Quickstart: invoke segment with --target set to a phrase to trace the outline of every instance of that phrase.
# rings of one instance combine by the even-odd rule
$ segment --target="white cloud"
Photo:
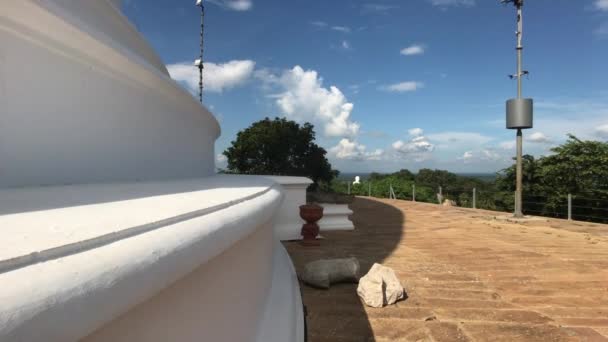
[[[401,54],[406,56],[419,55],[423,54],[425,51],[425,47],[421,45],[417,44],[415,44],[401,50]]]
[[[315,26],[319,28],[324,28],[328,26],[329,25],[325,22],[321,21],[315,21],[311,22],[311,25]]]
[[[380,89],[391,92],[396,92],[400,93],[407,92],[412,92],[424,87],[424,84],[420,82],[412,81],[405,81],[407,82],[403,82],[385,86],[381,87]]]
[[[499,142],[499,147],[504,150],[514,150],[516,147],[516,142],[514,141],[504,141],[500,143]]]
[[[350,33],[351,31],[352,30],[348,27],[344,26],[332,26],[331,29],[337,31],[345,33]]]
[[[408,134],[411,136],[416,137],[422,136],[424,133],[423,129],[419,128],[413,128],[408,130]]]
[[[204,90],[212,92],[219,92],[239,86],[243,84],[251,78],[255,67],[255,62],[248,60],[235,60],[221,64],[217,64],[209,62],[204,63]],[[167,68],[172,78],[186,85],[189,90],[194,93],[198,91],[199,75],[199,69],[191,63],[183,62],[174,64],[167,65]]]
[[[397,6],[383,4],[377,3],[368,3],[363,5],[362,9],[364,13],[376,13],[385,14],[389,12],[390,10],[398,8]]]
[[[227,158],[226,156],[222,154],[218,154],[216,157],[216,162],[219,164],[225,164],[227,162]]]
[[[608,11],[608,0],[596,0],[594,4],[595,8],[602,11]]]
[[[458,158],[458,159],[462,160],[466,163],[471,162],[473,160],[474,156],[473,151],[467,151],[465,152],[464,152],[463,156]]]
[[[276,103],[282,113],[291,119],[299,121],[310,121],[323,127],[325,135],[331,137],[352,137],[357,135],[360,128],[359,124],[350,120],[354,105],[348,101],[340,89],[334,86],[327,88],[323,87],[323,80],[315,70],[306,70],[296,65],[293,69],[284,71],[281,75],[276,75],[266,70],[258,72],[256,76],[268,84],[278,88],[279,93],[271,96],[276,98]]]
[[[247,11],[253,8],[253,2],[250,0],[207,0],[207,2],[213,3],[218,5],[224,8],[237,11]]]
[[[408,131],[409,135],[412,137],[409,141],[405,142],[401,140],[395,141],[392,145],[393,150],[403,157],[407,158],[411,158],[416,161],[422,161],[430,159],[431,153],[434,151],[435,147],[427,138],[423,136],[423,130],[419,128],[413,128]]]
[[[542,127],[543,131],[551,132],[557,143],[567,138],[567,134],[573,134],[582,139],[592,139],[597,138],[597,127],[607,124],[606,119],[608,116],[608,102],[604,99],[598,99],[596,100],[587,98],[579,99],[560,99],[557,101],[539,101],[535,107],[535,127]]]
[[[608,139],[608,124],[603,125],[599,126],[598,126],[595,130],[597,136]]]
[[[550,143],[551,141],[551,139],[541,132],[535,132],[528,136],[527,140],[533,143]]]
[[[491,162],[495,163],[501,161],[499,162],[504,162],[509,160],[509,158],[495,150],[494,148],[482,148],[484,149],[474,151],[472,150],[467,151],[461,156],[456,159],[461,160],[465,163],[470,163]]]
[[[383,150],[379,149],[371,152],[367,152],[366,146],[360,144],[345,138],[341,139],[337,145],[329,149],[329,153],[339,159],[343,159],[360,161],[367,160],[379,160],[383,158],[384,152]]]
[[[482,149],[481,154],[482,152],[482,158],[483,160],[496,161],[504,158],[503,157],[503,156],[494,150],[492,149]]]
[[[443,147],[461,148],[462,147],[467,148],[476,147],[490,142],[493,138],[478,133],[470,132],[442,132],[428,135],[429,139],[438,143]]]
[[[351,46],[349,42],[345,40],[342,43],[342,48],[346,50],[350,50],[351,48]]]
[[[430,1],[432,5],[440,7],[459,6],[474,6],[475,4],[475,0],[428,0]]]

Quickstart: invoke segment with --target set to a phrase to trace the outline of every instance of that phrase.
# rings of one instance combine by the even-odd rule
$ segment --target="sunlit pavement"
[[[395,269],[410,298],[393,306],[377,309],[365,307],[356,295],[356,284],[335,285],[329,290],[318,290],[302,285],[303,300],[308,309],[309,341],[608,341],[608,225],[593,224],[560,220],[536,220],[524,223],[512,223],[494,219],[500,213],[394,200],[373,199],[361,197],[350,206],[354,211],[355,231],[323,232],[322,247],[303,247],[297,242],[284,243],[299,271],[307,261],[325,258],[354,256],[359,258],[364,274],[375,261]]]

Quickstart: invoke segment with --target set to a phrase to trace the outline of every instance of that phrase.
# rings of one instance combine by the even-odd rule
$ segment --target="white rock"
[[[346,259],[331,259],[314,261],[307,264],[301,277],[304,282],[309,285],[320,288],[328,289],[331,284],[346,282],[357,282],[360,267],[357,258],[348,258]]]
[[[452,207],[457,206],[456,202],[452,200],[447,199],[443,202],[443,206],[450,207]]]
[[[391,268],[375,263],[367,274],[360,279],[357,291],[358,295],[364,302],[368,306],[379,308],[384,306],[393,304],[399,300],[404,298],[404,289],[394,272]]]

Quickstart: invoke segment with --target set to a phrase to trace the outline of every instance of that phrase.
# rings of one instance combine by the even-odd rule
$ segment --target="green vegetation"
[[[254,123],[248,128],[238,133],[236,139],[228,149],[223,153],[227,158],[228,165],[226,173],[273,175],[306,176],[315,182],[313,188],[324,184],[328,184],[338,175],[338,171],[332,170],[331,166],[326,157],[326,150],[314,143],[315,139],[314,127],[309,123],[300,125],[295,122],[277,118],[273,120],[267,118]]]
[[[583,141],[571,135],[565,143],[552,149],[552,154],[537,159],[529,155],[524,156],[524,212],[528,214],[554,217],[567,218],[568,194],[573,196],[573,219],[608,223],[608,143],[596,141]],[[390,174],[373,173],[359,185],[351,185],[351,194],[367,196],[370,189],[372,197],[389,197],[389,188],[392,184],[397,199],[411,200],[413,187],[416,186],[416,200],[422,202],[438,203],[439,187],[442,187],[443,199],[454,200],[459,207],[472,207],[473,188],[476,188],[476,208],[513,212],[513,198],[515,179],[515,165],[498,173],[495,180],[478,178],[473,176],[463,176],[441,170],[422,169],[417,174],[404,170]],[[343,181],[334,180],[331,185],[332,190],[342,193],[348,192],[348,184]]]

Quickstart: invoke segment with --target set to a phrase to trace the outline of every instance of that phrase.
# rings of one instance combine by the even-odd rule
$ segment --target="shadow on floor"
[[[361,267],[361,276],[366,274],[374,263],[381,263],[396,249],[403,237],[405,220],[403,213],[398,209],[394,207],[370,198],[356,198],[350,207],[354,212],[352,219],[356,230],[351,231],[321,232],[324,238],[320,247],[303,247],[297,242],[286,242],[285,245],[299,274],[306,263],[320,259],[354,257],[359,260]],[[357,284],[340,284],[332,286],[330,290],[320,290],[311,288],[301,283],[303,301],[308,310],[308,342],[337,341],[375,341],[368,315],[356,292]]]

